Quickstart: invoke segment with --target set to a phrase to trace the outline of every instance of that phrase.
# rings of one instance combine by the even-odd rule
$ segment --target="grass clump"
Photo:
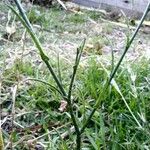
[[[116,81],[129,106],[138,119],[141,124],[143,124],[143,129],[139,129],[131,114],[130,114],[120,96],[116,90],[112,86],[107,94],[107,99],[101,102],[100,107],[95,113],[85,133],[85,141],[84,146],[89,149],[99,149],[103,148],[110,149],[142,149],[146,146],[145,141],[150,142],[149,135],[148,131],[149,129],[146,119],[149,115],[149,110],[147,109],[149,106],[149,91],[147,88],[147,95],[139,90],[146,81],[142,80],[143,75],[136,76],[135,84],[131,80],[132,76],[131,77],[131,72],[128,71],[129,67],[128,65],[122,64],[124,65],[120,68],[116,77]],[[79,86],[81,92],[77,93],[80,98],[81,112],[84,116],[88,115],[88,113],[84,114],[88,110],[92,109],[94,103],[97,98],[98,100],[98,95],[99,91],[103,89],[103,84],[106,80],[106,73],[105,71],[98,62],[92,61],[88,67],[84,70],[83,79],[80,73],[80,83],[83,83]],[[130,70],[133,70],[132,75],[143,71],[144,77],[149,78],[150,66],[146,64],[148,64],[148,60],[143,63],[143,61],[139,62],[140,66],[135,63],[131,63]],[[89,144],[86,143],[86,139],[87,140]],[[137,67],[138,65],[138,69],[134,69]],[[146,102],[148,106],[145,105]]]
[[[16,59],[14,63],[14,71],[17,72],[17,71],[21,74],[23,74],[29,76],[33,76],[35,73],[34,67],[31,65],[31,62],[23,62],[22,60],[18,59]]]
[[[84,73],[81,75],[80,76],[81,79],[79,80],[83,81],[84,85],[83,87],[85,87],[80,91],[84,92],[83,91],[86,93],[88,93],[87,97],[89,96],[92,98],[90,99],[95,99],[95,101],[98,97],[98,94],[100,90],[103,86],[105,81],[106,81],[106,75],[105,71],[101,68],[101,65],[96,63],[94,60],[90,60],[89,62],[90,66],[85,70],[84,69]]]

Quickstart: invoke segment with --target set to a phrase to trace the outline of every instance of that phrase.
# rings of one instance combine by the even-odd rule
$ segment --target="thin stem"
[[[22,16],[23,19],[26,23],[29,28],[33,31],[32,25],[31,25],[29,20],[28,19],[22,6],[19,0],[14,0],[19,11],[21,16]]]
[[[80,150],[81,148],[81,134],[79,134],[81,133],[77,134],[76,143],[77,145],[76,150]]]
[[[121,61],[122,63],[124,56],[125,58],[125,55],[129,49],[138,32],[143,22],[147,15],[150,10],[150,2],[149,2],[140,21],[140,22],[137,27],[132,36],[130,40],[128,41],[127,42],[125,49],[119,61],[118,62],[118,63],[114,69],[108,81],[105,86],[105,87],[101,93],[100,92],[100,98],[95,106],[88,117],[85,123],[82,127],[80,131],[81,135],[82,134],[89,123],[89,122],[97,109],[99,106],[101,98],[102,95],[101,94],[103,94],[104,91],[105,93],[111,83],[112,80],[116,74],[116,73],[118,69],[121,64]]]
[[[25,27],[31,36],[33,41],[34,41],[35,44],[40,53],[41,58],[46,65],[54,79],[57,85],[64,97],[68,96],[67,95],[59,80],[54,72],[52,67],[51,66],[49,62],[49,59],[45,54],[42,47],[40,42],[34,32],[32,28],[32,26],[29,21],[25,14],[23,9],[19,1],[17,0],[13,0],[15,1],[18,8],[22,16],[22,13],[24,17],[23,18],[21,17],[20,16],[15,10],[13,7],[9,6],[8,6],[16,15],[20,20],[21,22]]]
[[[33,30],[32,26],[29,21],[23,9],[19,0],[14,0],[18,8],[21,15],[21,16],[17,13],[13,7],[9,6],[9,7],[16,15],[20,20],[31,36],[31,37],[34,42],[34,43],[38,49],[40,53],[41,58],[46,65],[54,79],[58,87],[62,94],[62,97],[68,102],[69,110],[73,124],[75,128],[77,137],[77,149],[80,150],[81,144],[81,138],[78,124],[77,123],[73,110],[72,104],[71,101],[71,94],[74,80],[77,69],[81,56],[82,51],[85,43],[85,39],[83,45],[77,50],[80,50],[77,56],[74,69],[73,74],[70,85],[68,95],[68,97],[61,83],[57,77],[51,66],[49,62],[49,59],[45,54],[42,47],[40,42]]]
[[[61,83],[62,85],[62,78],[60,66],[60,57],[58,52],[57,56],[58,54],[57,58],[58,58],[57,62],[58,62],[57,66],[58,70],[58,76],[59,80]]]
[[[45,81],[40,79],[34,78],[30,78],[25,80],[31,80],[40,82],[49,86],[51,90],[55,90],[56,91],[63,96],[61,92],[62,91],[59,91],[56,87]]]
[[[82,134],[89,123],[89,122],[97,109],[98,108],[93,108],[93,109],[88,117],[88,118],[81,129],[80,132]]]
[[[57,85],[62,93],[63,97],[67,97],[67,95],[63,87],[62,86],[62,85],[55,74],[50,64],[47,60],[42,60],[44,61],[46,65],[53,77]]]
[[[71,99],[72,89],[75,77],[77,70],[80,60],[83,49],[85,44],[85,40],[84,39],[83,43],[80,48],[77,49],[76,59],[75,60],[75,64],[73,68],[73,73],[70,84],[68,94],[68,99]]]
[[[85,44],[85,40],[84,39],[83,43],[80,48],[77,49],[76,59],[75,60],[75,64],[73,68],[73,72],[72,77],[70,83],[68,94],[68,106],[69,104],[70,113],[75,129],[77,137],[76,142],[77,146],[77,150],[80,150],[81,148],[81,138],[80,134],[79,125],[77,123],[73,110],[71,99],[73,85],[75,77],[77,70],[80,60],[83,49]]]
[[[150,10],[150,1],[147,6],[141,19],[140,22],[137,27],[129,41],[128,40],[124,51],[119,61],[118,62],[118,63],[112,73],[108,82],[108,84],[110,84],[116,73],[119,67],[122,62],[124,57],[125,57],[125,55],[129,49],[136,36],[138,32],[141,27],[141,26],[147,15]]]
[[[72,77],[70,83],[68,94],[68,99],[71,100],[71,97],[72,89],[75,77],[77,69],[77,63],[79,55],[79,49],[77,49],[76,60],[75,61],[75,65],[73,67],[73,72]]]

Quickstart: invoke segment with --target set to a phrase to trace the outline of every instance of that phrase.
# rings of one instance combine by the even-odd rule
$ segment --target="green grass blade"
[[[127,108],[136,122],[138,126],[142,129],[142,126],[141,125],[133,113],[125,99],[117,84],[115,80],[112,80],[111,85],[112,83],[112,85],[116,90],[119,94],[124,102]]]

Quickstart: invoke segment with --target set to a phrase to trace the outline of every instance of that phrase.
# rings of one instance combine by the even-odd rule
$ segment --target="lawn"
[[[115,76],[112,84],[106,89],[105,85],[124,50],[127,42],[135,30],[137,25],[136,20],[134,26],[132,23],[134,20],[123,15],[118,18],[112,18],[110,13],[105,12],[78,6],[71,3],[66,3],[68,10],[63,9],[57,5],[51,8],[47,8],[27,3],[23,3],[26,13],[41,44],[45,54],[49,57],[49,62],[59,81],[65,92],[69,91],[70,85],[70,80],[74,77],[73,70],[78,66],[74,82],[72,86],[70,98],[71,102],[71,108],[77,123],[79,129],[83,127],[93,108],[97,107],[94,114],[85,129],[81,136],[81,150],[150,150],[150,45],[150,26],[143,25],[133,42]],[[0,2],[0,99],[0,108],[1,126],[4,143],[4,149],[25,150],[68,150],[76,148],[76,132],[70,111],[70,106],[61,92],[49,70],[41,58],[40,54],[27,31],[12,11],[2,2]],[[78,54],[85,39],[85,43],[79,64],[76,62]],[[15,4],[11,5],[16,8]],[[2,138],[0,136],[0,143]]]

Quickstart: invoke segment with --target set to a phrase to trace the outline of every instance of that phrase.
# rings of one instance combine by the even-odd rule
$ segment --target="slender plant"
[[[147,6],[139,23],[132,36],[130,39],[128,37],[127,42],[125,48],[125,49],[118,62],[116,66],[112,72],[109,78],[107,84],[106,82],[105,86],[99,96],[99,98],[96,103],[94,107],[89,116],[85,122],[82,128],[81,129],[80,133],[83,133],[85,129],[89,123],[93,115],[98,108],[101,102],[102,99],[103,101],[104,97],[105,99],[107,94],[106,92],[108,88],[111,84],[112,79],[113,79],[116,74],[116,73],[120,66],[125,56],[129,49],[137,34],[142,25],[142,24],[145,19],[147,15],[150,10],[150,1],[147,5]]]
[[[46,54],[45,53],[38,38],[37,37],[28,18],[27,17],[19,0],[14,0],[19,11],[19,14],[12,6],[8,6],[19,19],[26,29],[30,35],[34,43],[38,50],[42,60],[46,65],[56,83],[58,87],[58,89],[55,87],[51,85],[50,86],[53,90],[56,89],[60,93],[63,98],[63,99],[67,101],[68,105],[69,112],[75,129],[76,139],[76,150],[80,150],[81,148],[81,138],[82,134],[86,128],[95,112],[98,108],[100,106],[101,100],[103,100],[107,98],[107,94],[106,93],[108,88],[111,84],[111,82],[115,75],[122,62],[125,55],[129,49],[137,34],[150,9],[150,1],[148,4],[143,15],[139,24],[136,29],[131,38],[127,40],[126,46],[124,51],[119,61],[112,71],[112,72],[102,91],[99,93],[99,97],[96,102],[93,109],[87,119],[83,124],[81,128],[79,127],[77,119],[73,111],[73,103],[71,98],[75,77],[78,67],[82,53],[85,43],[85,39],[79,48],[78,47],[75,61],[75,64],[73,68],[72,78],[71,79],[68,92],[66,92],[61,82],[54,71],[50,63],[50,61]]]

